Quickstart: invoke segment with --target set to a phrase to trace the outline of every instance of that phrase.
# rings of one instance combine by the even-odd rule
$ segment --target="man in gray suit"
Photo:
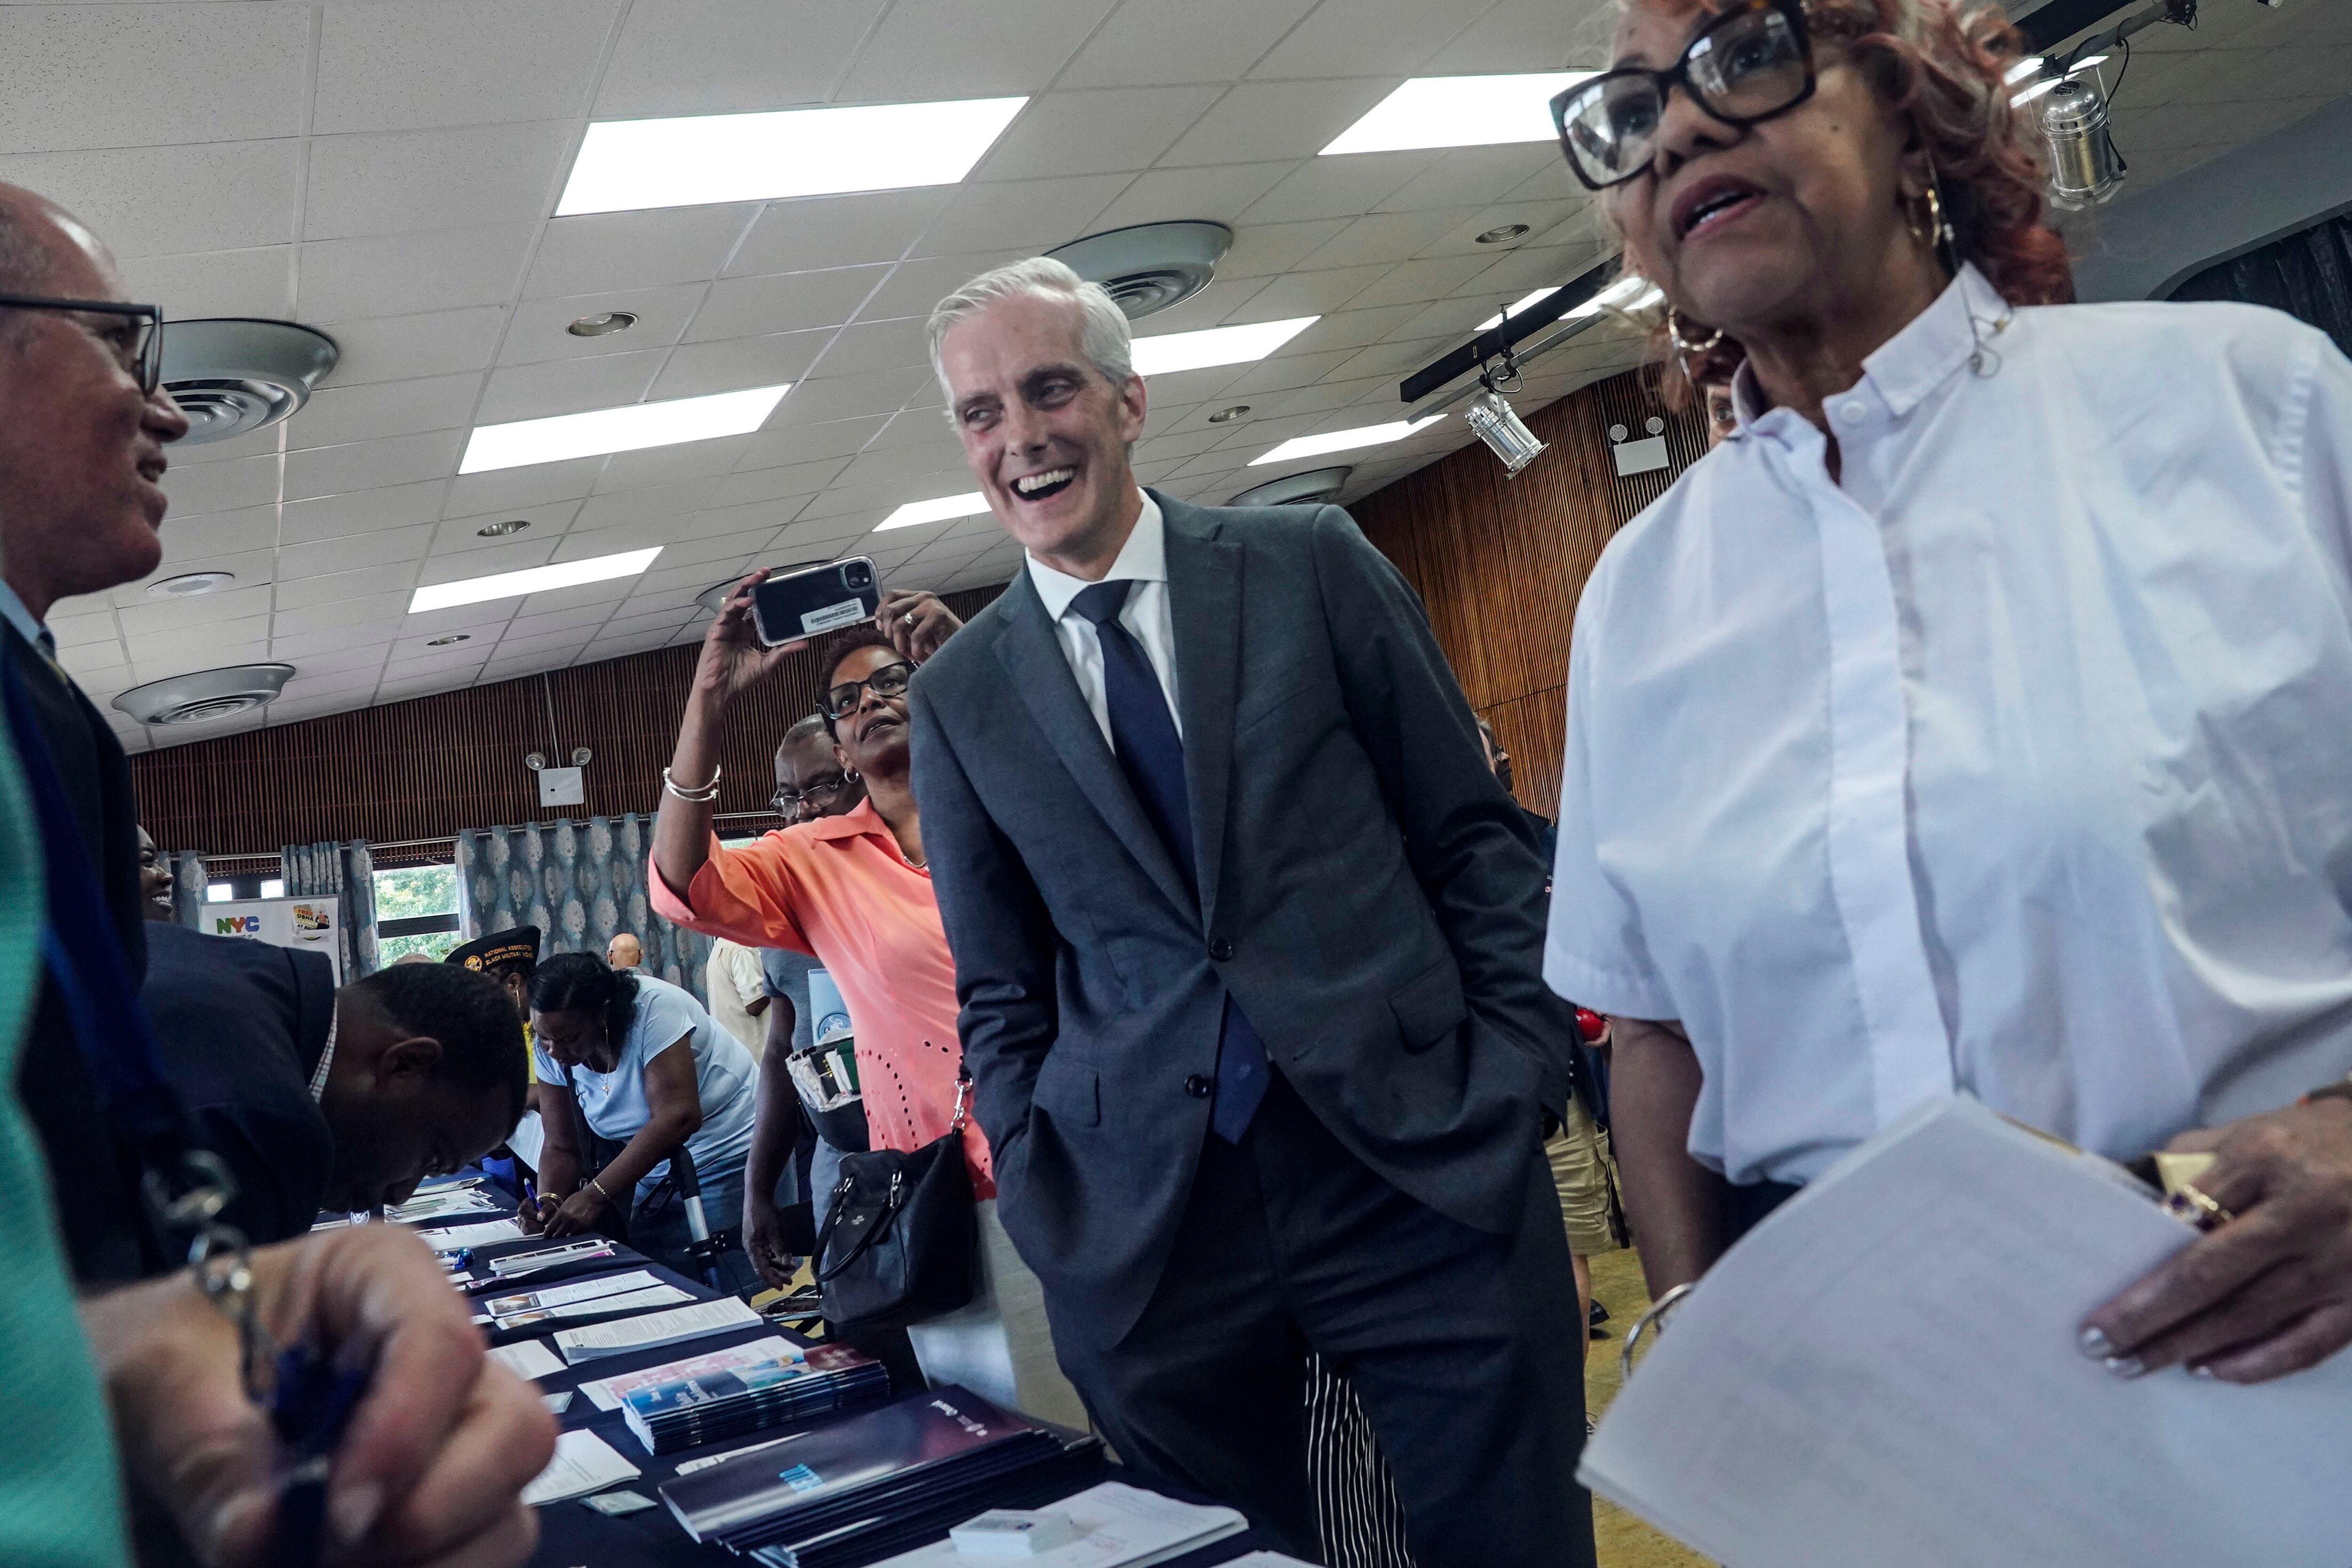
[[[913,767],[929,864],[957,969],[962,1040],[1011,1236],[1041,1279],[1061,1363],[1127,1460],[1248,1509],[1306,1553],[1315,1545],[1303,1427],[1302,1362],[1311,1346],[1348,1372],[1395,1474],[1422,1568],[1591,1563],[1590,1501],[1572,1480],[1583,1412],[1570,1258],[1539,1150],[1540,1107],[1566,1099],[1573,1023],[1539,979],[1541,868],[1521,814],[1486,769],[1470,713],[1409,588],[1339,509],[1204,510],[1139,489],[1128,461],[1146,413],[1124,318],[1102,289],[1045,258],[987,273],[942,302],[930,321],[934,358],[972,472],[1027,561],[1006,592],[919,671],[912,689]]]

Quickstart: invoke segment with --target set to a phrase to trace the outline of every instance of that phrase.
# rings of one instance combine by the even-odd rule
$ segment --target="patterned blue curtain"
[[[631,814],[478,830],[457,834],[454,849],[465,940],[520,925],[536,925],[542,932],[541,954],[585,951],[603,956],[614,934],[625,930],[640,938],[646,972],[681,986],[707,1004],[702,976],[711,940],[674,925],[652,912],[645,885],[653,820],[649,815]]]
[[[203,854],[194,851],[166,852],[166,858],[174,875],[173,908],[175,923],[204,931],[204,906],[207,898],[209,878]]]
[[[357,838],[344,845],[331,842],[285,847],[281,851],[281,873],[289,897],[339,897],[341,900],[341,925],[338,937],[343,979],[348,982],[373,973],[377,968],[378,948],[377,923],[373,896],[373,862],[367,841]]]

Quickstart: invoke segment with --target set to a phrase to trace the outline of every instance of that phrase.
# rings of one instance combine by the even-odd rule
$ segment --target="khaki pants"
[[[1571,1097],[1561,1126],[1544,1144],[1567,1230],[1570,1252],[1580,1258],[1622,1249],[1628,1242],[1608,1135],[1581,1101]]]

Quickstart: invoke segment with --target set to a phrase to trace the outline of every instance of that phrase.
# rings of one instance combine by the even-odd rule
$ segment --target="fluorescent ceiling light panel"
[[[662,551],[660,546],[421,587],[415,591],[408,613],[415,614],[640,574]]]
[[[1513,319],[1520,316],[1558,291],[1556,286],[1538,289],[1525,296],[1508,308],[1507,315]],[[1482,333],[1503,325],[1507,314],[1499,312],[1479,324],[1474,331]]]
[[[1416,421],[1402,421],[1301,437],[1285,442],[1253,461],[1250,466],[1258,466],[1390,443],[1405,438],[1444,416],[1439,414]]]
[[[750,433],[758,430],[792,385],[788,384],[644,404],[476,427],[469,437],[458,472],[466,474],[673,445]]]
[[[1325,148],[1321,155],[1548,142],[1558,136],[1548,109],[1551,98],[1598,73],[1578,71],[1479,76],[1418,78],[1407,80]]]
[[[1133,368],[1144,376],[1260,361],[1320,319],[1309,317],[1223,327],[1137,338],[1133,342]]]
[[[961,181],[1027,102],[1024,97],[592,122],[555,213],[560,216],[786,198],[949,184]]]
[[[1611,308],[1627,310],[1643,308],[1664,295],[1647,280],[1635,274],[1622,278],[1586,301],[1567,312],[1570,320],[1597,316]]]
[[[980,491],[902,505],[877,526],[876,531],[910,527],[986,513],[991,510],[988,500]]]
[[[2022,58],[2011,66],[2005,74],[2004,79],[2007,84],[2014,86],[2037,74],[2044,65],[2044,57],[2035,56]]]

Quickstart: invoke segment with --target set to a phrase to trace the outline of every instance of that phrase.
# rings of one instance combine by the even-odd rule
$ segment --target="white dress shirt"
[[[1827,477],[1823,435],[1791,409],[1764,410],[1742,372],[1739,429],[1610,543],[1581,599],[1575,631],[1547,977],[1559,992],[1607,1014],[1684,1021],[1706,1074],[1689,1150],[1736,1180],[1805,1181],[1916,1102],[1956,1091],[2116,1158],[2138,1156],[2184,1129],[2278,1108],[2352,1066],[2352,368],[2323,335],[2275,312],[2231,304],[2121,304],[2011,310],[1973,269],[1866,363],[1861,381],[1825,405],[1843,458],[1842,484]]]
[[[1147,493],[1140,495],[1141,511],[1130,534],[1103,581],[1135,581],[1118,620],[1138,641],[1159,679],[1181,741],[1182,721],[1178,709],[1172,628],[1167,584],[1163,521],[1156,502]],[[1055,626],[1056,636],[1076,681],[1108,742],[1111,739],[1099,637],[1094,625],[1072,607],[1076,595],[1093,584],[1060,572],[1028,556],[1025,563],[1033,584]]]

